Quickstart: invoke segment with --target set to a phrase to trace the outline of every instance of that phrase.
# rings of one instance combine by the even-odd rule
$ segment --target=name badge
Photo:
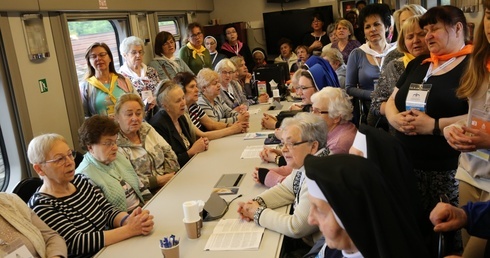
[[[414,109],[418,110],[425,113],[426,109],[427,100],[431,87],[433,86],[430,84],[420,84],[412,83],[409,88],[409,90],[406,99],[406,110],[414,110]]]

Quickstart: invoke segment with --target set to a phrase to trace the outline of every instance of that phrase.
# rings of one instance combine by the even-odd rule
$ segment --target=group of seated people
[[[341,88],[334,68],[345,65],[344,55],[326,52],[326,59],[312,55],[294,74],[291,82],[302,102],[291,107],[298,114],[286,118],[265,114],[260,123],[264,129],[273,129],[281,142],[277,148],[265,147],[260,154],[262,161],[278,164],[273,168],[256,167],[252,173],[253,180],[270,188],[251,200],[240,202],[237,212],[242,219],[285,235],[282,257],[435,257],[437,253],[456,254],[465,257],[486,257],[490,207],[488,182],[490,165],[483,155],[490,146],[490,137],[485,127],[475,128],[473,117],[486,110],[489,44],[484,32],[490,24],[483,17],[473,46],[465,43],[466,21],[461,9],[451,6],[433,7],[427,11],[418,5],[406,5],[395,13],[395,21],[400,29],[396,49],[385,39],[392,17],[383,4],[368,4],[358,15],[368,42],[347,55],[346,88]],[[246,98],[250,80],[246,58],[258,60],[257,53],[265,55],[264,51],[242,54],[247,48],[236,39],[236,30],[231,27],[224,29],[229,43],[223,48],[238,55],[229,59],[225,57],[214,64],[217,53],[212,56],[201,44],[216,45],[216,39],[202,36],[202,28],[197,24],[190,24],[188,30],[189,43],[182,47],[179,57],[175,57],[175,41],[170,33],[159,33],[155,42],[156,59],[148,66],[142,63],[143,45],[141,39],[131,37],[123,41],[125,65],[116,73],[108,45],[96,43],[87,49],[87,79],[80,85],[86,118],[79,130],[79,142],[85,152],[82,163],[75,167],[75,153],[61,135],[51,133],[35,137],[28,145],[28,159],[44,182],[28,202],[31,212],[17,196],[0,194],[0,229],[13,233],[0,235],[0,253],[5,251],[4,244],[19,238],[30,252],[40,257],[89,257],[104,247],[138,235],[148,235],[154,227],[153,216],[141,207],[196,154],[208,150],[211,140],[248,131],[249,124],[248,106],[257,103]],[[390,132],[377,129],[368,123],[356,126],[355,105],[352,95],[361,99],[372,95],[360,86],[364,83],[377,85],[370,107],[379,124],[383,116]],[[337,38],[353,32],[342,19],[336,24]],[[357,67],[376,70],[380,78],[375,82]],[[464,227],[468,231],[445,233],[444,244],[438,243],[439,232],[456,230]],[[273,209],[291,204],[290,214],[279,213]],[[415,93],[425,94],[426,98],[420,101],[409,96]],[[346,48],[349,43],[340,39],[336,45]],[[490,11],[490,0],[484,0],[485,12]],[[285,40],[285,52],[292,49]]]

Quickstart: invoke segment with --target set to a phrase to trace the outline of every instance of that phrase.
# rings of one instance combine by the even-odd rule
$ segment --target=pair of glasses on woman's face
[[[279,144],[278,145],[279,148],[282,149],[285,147],[288,149],[290,149],[294,148],[294,147],[311,141],[306,140],[304,141],[302,141],[294,143],[286,143],[282,142]]]
[[[69,159],[73,161],[75,158],[77,153],[73,150],[71,150],[65,155],[60,155],[57,157],[53,159],[44,161],[44,162],[41,163],[52,163],[57,166],[62,166],[66,164],[66,160]]]
[[[91,54],[90,53],[89,58],[93,60],[97,58],[97,57],[102,58],[108,55],[108,53],[106,52],[101,52],[97,54]]]

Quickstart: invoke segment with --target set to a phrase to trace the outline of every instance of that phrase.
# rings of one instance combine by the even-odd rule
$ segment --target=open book
[[[243,221],[239,219],[222,219],[216,226],[206,244],[204,249],[205,251],[228,250],[258,250],[265,229],[255,224],[256,223]]]

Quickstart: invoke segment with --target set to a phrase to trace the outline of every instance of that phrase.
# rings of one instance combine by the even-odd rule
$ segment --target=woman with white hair
[[[236,111],[227,105],[224,100],[219,96],[222,89],[219,79],[218,73],[208,68],[203,68],[198,74],[196,78],[197,83],[200,93],[197,103],[206,114],[211,118],[219,122],[224,122],[230,126],[238,121],[243,122],[248,122],[249,117],[249,113],[245,110]]]
[[[90,257],[96,254],[102,248],[135,236],[147,235],[153,230],[153,217],[148,210],[142,210],[139,206],[130,214],[119,210],[109,203],[100,190],[93,186],[83,174],[75,174],[75,166],[74,157],[76,153],[68,145],[63,136],[56,134],[44,134],[34,138],[29,144],[27,153],[29,160],[37,174],[43,179],[43,184],[31,198],[28,206],[50,227],[61,235],[66,241],[69,257]]]
[[[145,65],[143,62],[144,52],[144,43],[142,39],[134,36],[129,37],[124,39],[120,45],[120,50],[124,58],[124,63],[120,68],[118,72],[130,80],[137,91],[145,102],[149,104],[147,112],[148,118],[158,110],[154,108],[156,103],[153,94],[159,83],[160,79],[157,72],[153,67]]]
[[[311,96],[312,104],[310,112],[322,118],[327,126],[326,134],[327,136],[326,148],[333,154],[340,154],[349,153],[349,150],[353,143],[357,132],[355,125],[351,122],[353,106],[348,96],[345,91],[339,88],[329,87],[325,87],[320,91],[315,93]],[[256,168],[253,175],[254,180],[267,186],[271,187],[283,181],[285,177],[289,175],[292,171],[291,167],[287,165],[269,169],[263,168]],[[279,163],[283,154],[280,150],[265,147],[261,154],[262,161]]]
[[[249,221],[253,221],[258,225],[299,240],[291,240],[292,244],[287,247],[299,244],[306,243],[310,245],[320,237],[320,233],[316,226],[308,225],[307,219],[311,203],[307,200],[308,192],[304,179],[304,160],[307,155],[327,156],[329,152],[325,147],[327,139],[327,124],[319,117],[308,113],[302,112],[291,118],[285,118],[281,126],[282,138],[281,148],[287,163],[294,171],[279,184],[267,190],[252,200],[239,203],[238,212],[242,219]],[[291,214],[282,212],[278,212],[273,209],[292,204],[295,211]]]
[[[236,111],[247,111],[249,103],[246,96],[241,86],[234,80],[237,69],[234,63],[230,59],[226,58],[216,64],[215,70],[219,75],[219,79],[221,87],[220,97],[228,106]]]

